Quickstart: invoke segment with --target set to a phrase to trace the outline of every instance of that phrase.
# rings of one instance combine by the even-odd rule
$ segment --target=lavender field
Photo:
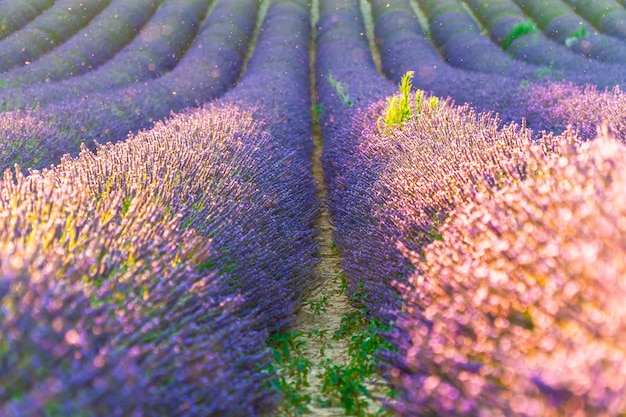
[[[626,1],[617,0],[0,0],[0,325],[0,417],[339,416],[474,417],[626,417],[626,63]]]

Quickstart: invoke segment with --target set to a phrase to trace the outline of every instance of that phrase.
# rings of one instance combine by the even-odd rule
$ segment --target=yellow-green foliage
[[[409,71],[402,76],[399,86],[400,94],[387,98],[387,106],[385,109],[384,116],[381,116],[378,121],[378,129],[381,134],[385,133],[389,136],[389,130],[401,125],[410,119],[413,114],[417,115],[421,114],[422,105],[426,104],[432,108],[436,108],[439,104],[437,97],[430,97],[424,104],[422,99],[424,94],[423,90],[417,90],[415,94],[415,104],[412,109],[410,98],[410,94],[412,86],[413,71]]]
[[[388,105],[385,112],[384,121],[388,126],[393,126],[400,125],[405,121],[409,119],[411,115],[411,111],[409,101],[409,96],[412,85],[413,71],[410,71],[404,74],[399,85],[400,92],[400,96],[395,95],[387,99]]]

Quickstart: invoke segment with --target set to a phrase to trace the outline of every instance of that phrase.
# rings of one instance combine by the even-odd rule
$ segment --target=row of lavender
[[[578,85],[592,84],[602,88],[624,87],[626,76],[623,65],[600,62],[578,54],[547,39],[537,30],[511,40],[506,52],[493,45],[482,33],[477,23],[464,6],[457,0],[441,3],[429,1],[423,6],[433,16],[429,37],[425,32],[408,0],[371,0],[376,41],[380,52],[383,72],[389,79],[399,82],[402,75],[409,71],[414,71],[414,86],[440,97],[450,97],[458,103],[469,103],[479,111],[497,111],[504,122],[521,122],[526,116],[528,125],[537,132],[544,130],[552,131],[553,126],[541,118],[527,117],[527,96],[532,93],[532,85],[549,81],[558,82],[572,82]],[[481,21],[490,28],[492,37],[501,41],[518,25],[522,25],[528,18],[511,0],[501,0],[497,2],[481,2],[467,1],[467,5]],[[442,57],[439,50],[429,40],[434,36],[441,37],[433,43],[449,48],[449,53]],[[452,14],[456,19],[444,17]]]
[[[557,131],[571,124],[586,137],[596,136],[596,126],[605,121],[603,137],[586,144],[572,130],[559,135],[539,135],[524,126],[504,125],[496,117],[423,94],[409,96],[411,119],[400,127],[385,127],[383,117],[391,102],[385,99],[390,85],[376,74],[363,33],[357,1],[341,0],[321,2],[317,63],[320,100],[323,104],[324,162],[337,241],[344,254],[343,266],[352,290],[365,291],[368,313],[397,323],[388,337],[401,351],[387,355],[389,380],[401,391],[401,398],[391,406],[398,416],[514,415],[523,416],[577,415],[622,415],[626,409],[626,383],[624,369],[626,350],[621,337],[626,326],[626,312],[620,303],[624,296],[625,253],[624,146],[609,135],[626,141],[625,95],[617,88],[611,91],[556,84],[531,84],[525,95],[515,98],[519,112]],[[385,15],[393,23],[384,29],[402,39],[403,25],[414,25],[403,9],[389,10],[372,4],[378,31]],[[382,43],[381,58],[385,62],[393,45]],[[429,76],[407,60],[406,65],[419,77]]]
[[[269,332],[287,325],[312,285],[317,257],[313,224],[317,209],[310,159],[312,155],[308,51],[310,31],[309,11],[305,2],[275,0],[269,4],[254,53],[239,84],[221,99],[185,112],[118,143],[98,147],[95,153],[83,147],[77,158],[64,157],[59,165],[26,175],[8,170],[0,184],[1,241],[0,246],[0,414],[8,416],[71,415],[142,416],[254,416],[274,408],[279,394],[269,387],[275,376],[268,370],[269,356],[264,343]],[[211,80],[211,72],[196,65],[194,78]],[[257,11],[254,2],[238,2],[237,7]],[[280,96],[273,92],[285,85],[294,87]],[[239,12],[231,21],[246,19]]]
[[[133,73],[149,72],[146,67],[151,58],[141,59],[142,48],[134,48],[97,70],[65,83],[51,83],[39,84],[32,87],[45,101],[54,103],[32,110],[5,112],[0,114],[1,143],[0,168],[5,169],[17,163],[23,167],[44,167],[56,162],[66,153],[77,154],[81,143],[92,149],[95,144],[124,139],[130,130],[134,132],[147,127],[175,112],[218,97],[234,85],[238,77],[253,34],[260,2],[252,0],[222,1],[217,2],[199,29],[189,49],[172,70],[157,78],[141,82],[133,82]],[[183,12],[189,16],[199,5],[199,1],[191,1]],[[161,36],[154,41],[160,45],[168,45],[169,37]],[[163,52],[158,47],[150,49],[156,53]],[[186,27],[179,22],[171,22],[172,25]],[[63,102],[65,95],[75,98]],[[14,94],[19,97],[23,94],[14,89]],[[30,89],[23,96],[28,100]],[[107,85],[120,87],[111,90]],[[98,87],[95,93],[92,87]]]

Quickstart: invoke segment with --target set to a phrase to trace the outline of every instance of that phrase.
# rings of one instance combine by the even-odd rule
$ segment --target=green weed
[[[303,393],[303,388],[309,387],[308,378],[312,363],[304,355],[302,350],[307,341],[302,340],[303,333],[297,332],[280,332],[269,337],[268,343],[273,357],[273,363],[264,370],[279,376],[271,383],[271,387],[280,392],[283,397],[283,401],[279,410],[286,416],[301,415],[310,412],[309,405],[311,402],[311,395]]]
[[[585,27],[581,25],[581,26],[570,34],[570,36],[565,39],[565,44],[567,47],[571,47],[573,45],[578,41],[581,39],[586,37],[588,33],[586,28]]]
[[[310,301],[309,305],[314,315],[319,315],[326,312],[326,308],[325,308],[328,303],[329,299],[326,295],[322,295],[319,299]]]
[[[388,104],[385,113],[384,119],[383,119],[387,126],[395,126],[400,125],[405,121],[409,119],[411,115],[411,110],[409,101],[409,97],[412,86],[412,80],[414,73],[412,70],[402,76],[400,84],[399,83],[400,96],[395,95],[387,99]]]
[[[329,73],[328,78],[327,76],[328,81],[331,86],[337,93],[342,102],[350,107],[355,103],[348,96],[346,91],[344,85],[337,80]]]
[[[526,20],[517,24],[516,24],[509,34],[503,38],[500,44],[503,50],[507,50],[514,41],[519,38],[526,35],[539,32],[539,30],[533,22],[529,20]]]

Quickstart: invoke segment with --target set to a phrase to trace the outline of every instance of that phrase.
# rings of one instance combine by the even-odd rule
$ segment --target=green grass
[[[364,304],[367,295],[361,286],[350,296],[350,300],[358,307],[346,313],[341,319],[340,327],[331,334],[329,329],[316,329],[308,333],[298,332],[285,332],[274,334],[268,340],[268,345],[272,352],[273,362],[265,371],[279,375],[270,385],[281,394],[283,400],[276,415],[283,417],[310,415],[312,405],[324,408],[342,408],[346,416],[367,417],[391,416],[383,407],[373,412],[371,405],[376,399],[368,387],[379,370],[380,363],[379,354],[384,350],[395,349],[381,336],[390,329],[376,319],[370,318]],[[326,352],[340,341],[347,342],[348,356],[341,363],[327,356]],[[306,358],[305,351],[308,341],[318,340],[321,346],[319,352],[322,358],[317,364]],[[322,296],[308,303],[314,314],[319,315],[326,313],[325,307],[329,297]],[[314,394],[304,394],[304,389],[310,387],[310,376],[312,371],[316,371],[322,381]],[[378,384],[379,395],[391,400],[395,397],[395,392],[388,387]],[[336,282],[338,294],[344,294],[347,287],[347,280],[343,277],[337,277],[342,281]]]
[[[336,79],[329,72],[327,79],[332,88],[336,91],[339,97],[345,105],[352,106],[354,103],[354,101],[350,99],[346,91],[345,86],[341,82]]]

